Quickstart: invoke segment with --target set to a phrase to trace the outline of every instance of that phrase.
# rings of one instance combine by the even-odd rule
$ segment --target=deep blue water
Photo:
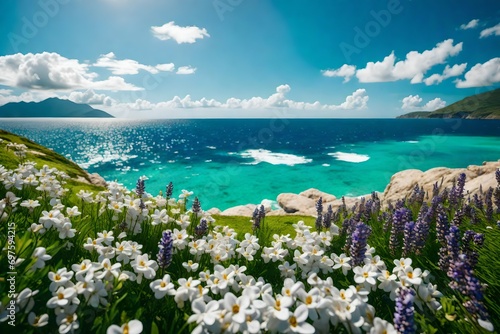
[[[239,204],[258,203],[263,199],[275,199],[280,192],[299,192],[312,187],[337,195],[362,195],[375,190],[383,191],[392,174],[403,169],[415,168],[424,170],[435,167],[465,167],[470,164],[481,164],[484,160],[500,160],[500,121],[487,120],[337,119],[302,119],[298,120],[276,119],[204,120],[134,120],[70,119],[9,120],[1,119],[0,128],[28,137],[70,158],[91,172],[97,172],[109,180],[117,180],[131,189],[140,175],[148,175],[147,190],[155,195],[170,181],[174,182],[176,195],[183,189],[193,190],[200,198],[205,209],[216,206],[222,209]]]

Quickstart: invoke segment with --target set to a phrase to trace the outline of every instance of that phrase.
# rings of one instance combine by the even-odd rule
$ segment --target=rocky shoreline
[[[493,162],[484,162],[481,166],[471,165],[466,168],[452,168],[438,167],[423,171],[415,169],[405,170],[394,174],[383,192],[376,192],[383,205],[384,205],[410,195],[416,185],[423,188],[427,196],[431,196],[434,185],[437,181],[440,189],[451,188],[461,173],[466,173],[465,193],[471,196],[478,194],[482,191],[487,191],[490,187],[496,188],[495,170],[500,169],[500,160]],[[249,204],[232,207],[222,211],[217,208],[213,208],[207,211],[212,215],[233,216],[244,216],[251,217],[256,206],[264,205],[268,216],[294,215],[311,216],[316,216],[315,202],[321,197],[325,208],[331,205],[334,211],[342,204],[342,199],[313,188],[297,194],[291,193],[283,193],[278,195],[277,202],[280,208],[272,210],[271,201],[265,200],[259,204]],[[363,197],[371,197],[371,193],[357,197],[344,197],[347,207],[351,207]]]

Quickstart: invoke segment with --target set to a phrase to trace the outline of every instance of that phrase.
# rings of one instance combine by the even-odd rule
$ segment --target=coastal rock
[[[315,201],[307,197],[296,194],[290,193],[283,193],[277,196],[277,201],[280,206],[286,213],[290,213],[303,212],[309,208],[314,207]]]
[[[105,187],[107,186],[107,183],[104,178],[97,173],[91,173],[93,174],[88,174],[91,184],[98,186]]]
[[[430,169],[424,172],[414,169],[402,171],[397,173],[392,176],[390,182],[385,189],[383,197],[386,204],[390,202],[394,202],[406,196],[410,196],[416,184],[422,187],[429,197],[432,195],[433,186],[437,182],[441,191],[446,188],[451,188],[458,178],[461,173],[466,173],[466,182],[464,188],[465,193],[469,193],[470,195],[479,194],[481,187],[485,192],[490,187],[496,188],[495,172],[500,166],[500,160],[495,162],[486,162],[481,166],[472,165],[465,168],[456,168],[454,169],[441,167]]]
[[[207,211],[206,212],[211,215],[219,215],[221,214],[221,210],[215,207],[213,208],[212,208]]]
[[[254,211],[257,206],[253,204],[249,204],[245,205],[242,205],[229,208],[225,210],[220,213],[221,216],[241,216],[250,217],[252,216]]]
[[[298,194],[300,195],[311,199],[315,201],[317,201],[321,196],[323,203],[328,202],[332,202],[337,199],[334,195],[328,194],[319,190],[314,188],[310,188],[310,189],[304,191]]]

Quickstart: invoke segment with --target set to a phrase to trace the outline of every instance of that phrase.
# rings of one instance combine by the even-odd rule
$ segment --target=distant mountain
[[[86,104],[80,104],[67,100],[56,98],[49,98],[40,102],[13,102],[0,106],[0,117],[59,117],[82,118],[113,118],[113,116],[101,110],[95,109]]]
[[[409,113],[396,117],[399,118],[454,118],[477,119],[500,119],[500,89],[496,89],[488,92],[467,97],[446,107],[432,111],[434,112],[418,111]]]

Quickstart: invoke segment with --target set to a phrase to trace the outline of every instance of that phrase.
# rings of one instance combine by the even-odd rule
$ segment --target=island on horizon
[[[416,111],[401,115],[397,117],[402,119],[411,118],[452,118],[475,119],[500,119],[500,89],[490,91],[467,97],[448,106],[432,111]]]
[[[0,107],[0,118],[22,118],[26,117],[59,118],[113,118],[115,117],[106,112],[101,110],[92,108],[90,105],[77,103],[65,99],[53,98],[49,98],[39,102],[10,102]]]

